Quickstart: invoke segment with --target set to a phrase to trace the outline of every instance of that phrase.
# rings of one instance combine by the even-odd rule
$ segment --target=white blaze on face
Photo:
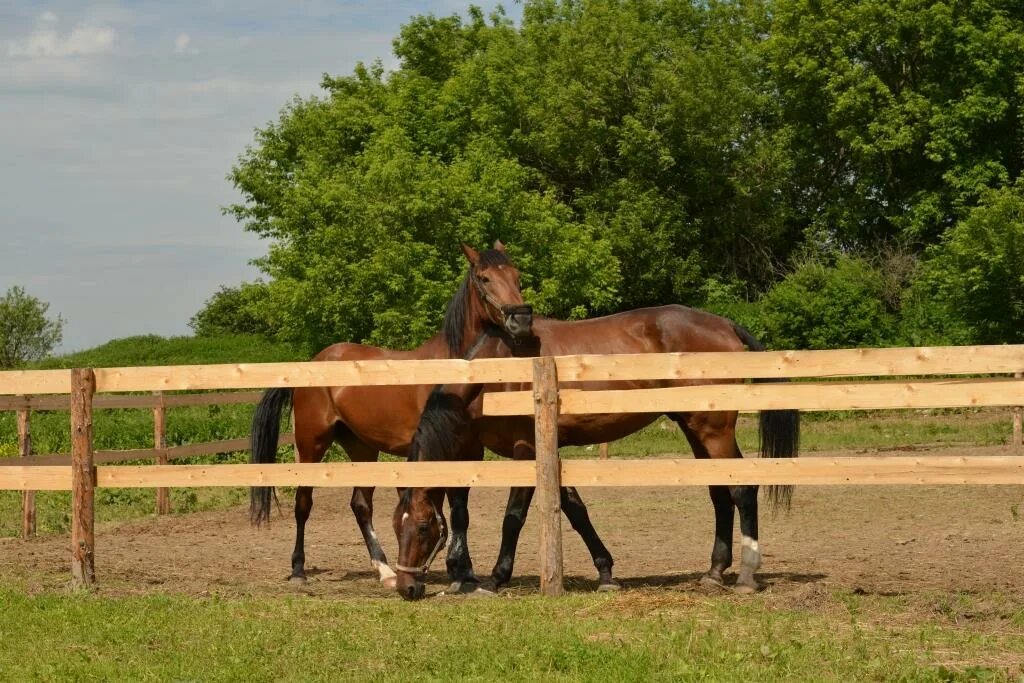
[[[401,522],[404,524],[409,516],[410,516],[408,512],[406,512],[402,514]]]

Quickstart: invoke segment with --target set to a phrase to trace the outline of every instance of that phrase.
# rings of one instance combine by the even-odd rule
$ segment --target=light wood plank
[[[778,459],[751,458],[719,460],[673,459],[613,460],[562,460],[562,484],[566,486],[665,486],[771,484],[788,485],[851,485],[1024,484],[1024,458],[1013,456],[981,456],[967,457],[945,456],[865,456],[853,457]]]
[[[0,372],[0,395],[51,394],[71,394],[71,370],[23,370],[21,371],[6,371]]]
[[[146,466],[117,466],[96,468],[99,487],[147,488],[160,486],[181,487],[216,486],[315,486],[320,487],[383,486],[387,487],[480,486],[533,486],[535,482],[535,464],[531,461],[498,461],[494,462],[418,462],[336,463],[255,465],[251,464]]]
[[[657,413],[672,411],[703,411],[793,409],[808,411],[858,409],[924,408],[1016,405],[1024,400],[1024,381],[1012,378],[946,380],[743,384],[719,384],[653,389],[595,391],[561,390],[560,414]],[[484,415],[529,415],[534,411],[530,391],[486,393],[483,405]]]
[[[0,490],[47,490],[70,491],[72,486],[71,468],[68,466],[16,465],[0,468]]]
[[[778,459],[747,458],[732,460],[657,459],[627,460],[562,460],[561,483],[566,486],[701,486],[715,484],[875,485],[1024,485],[1024,459],[1017,456],[863,456],[857,457]],[[501,461],[497,462],[341,463],[254,465],[118,466],[97,468],[97,484],[106,487],[204,486],[305,485],[330,487],[373,486],[525,486],[534,484],[535,464],[531,462]],[[30,466],[0,468],[0,490],[71,490],[71,468],[64,466]]]
[[[814,351],[592,355],[557,357],[556,361],[561,382],[639,379],[706,379],[904,375],[1013,373],[1024,370],[1024,345],[932,347]],[[155,391],[279,387],[409,384],[530,382],[533,376],[529,358],[454,360],[384,360],[116,368],[96,369],[98,391]],[[32,394],[69,393],[70,373],[64,370],[18,371],[0,373],[0,394]]]

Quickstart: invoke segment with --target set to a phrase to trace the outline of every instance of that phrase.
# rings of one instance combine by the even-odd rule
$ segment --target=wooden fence
[[[88,586],[94,581],[93,492],[96,486],[125,487],[295,485],[326,486],[535,486],[541,530],[541,588],[546,595],[562,592],[561,537],[558,486],[643,486],[733,484],[1024,484],[1024,458],[1008,456],[811,458],[791,460],[750,459],[726,461],[669,460],[563,461],[558,458],[556,427],[559,414],[791,408],[819,410],[1011,405],[1024,404],[1024,345],[790,352],[667,354],[424,361],[372,361],[166,367],[0,373],[0,394],[71,394],[72,467],[49,465],[0,467],[0,489],[72,489],[72,572],[76,585]],[[533,391],[486,394],[484,413],[535,415],[537,462],[324,463],[320,464],[95,466],[97,456],[92,449],[92,410],[104,401],[95,392],[191,390],[231,388],[506,382],[531,382]],[[666,390],[584,391],[589,380],[696,379],[706,383]],[[971,374],[959,379],[872,380],[716,385],[715,380],[745,378],[915,377]]]
[[[262,391],[166,395],[158,390],[150,395],[96,395],[93,400],[93,409],[152,409],[154,426],[154,448],[148,449],[94,451],[93,462],[99,464],[143,460],[155,460],[157,464],[166,465],[171,461],[205,455],[220,455],[247,449],[250,441],[248,437],[167,447],[166,440],[167,408],[256,403],[262,396]],[[71,454],[32,455],[31,411],[71,411],[71,397],[50,395],[38,396],[24,395],[20,396],[0,396],[0,411],[16,411],[19,455],[27,460],[16,458],[0,458],[0,467],[59,465],[71,466]],[[27,538],[34,536],[36,529],[35,490],[24,490],[22,497],[22,537]],[[170,513],[170,497],[168,487],[156,488],[156,514]],[[279,445],[294,444],[293,434],[287,433],[280,436]]]

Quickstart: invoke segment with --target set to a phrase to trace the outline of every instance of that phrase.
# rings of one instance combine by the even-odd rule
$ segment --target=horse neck
[[[464,358],[480,337],[492,323],[486,316],[486,311],[476,292],[472,291],[468,300],[465,321],[463,327],[462,342],[458,356]]]

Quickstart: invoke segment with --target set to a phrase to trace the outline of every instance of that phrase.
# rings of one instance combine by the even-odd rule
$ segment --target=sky
[[[470,1],[362,2],[227,0],[208,2],[0,2],[0,294],[19,284],[66,320],[61,352],[89,348],[114,338],[139,334],[188,335],[187,321],[221,285],[234,285],[260,276],[249,261],[264,254],[267,246],[220,210],[242,198],[226,178],[237,158],[254,139],[254,130],[274,120],[291,97],[317,95],[321,74],[347,75],[358,63],[380,59],[388,70],[399,66],[390,46],[401,25],[416,14],[464,14]],[[476,2],[487,11],[498,3]]]

